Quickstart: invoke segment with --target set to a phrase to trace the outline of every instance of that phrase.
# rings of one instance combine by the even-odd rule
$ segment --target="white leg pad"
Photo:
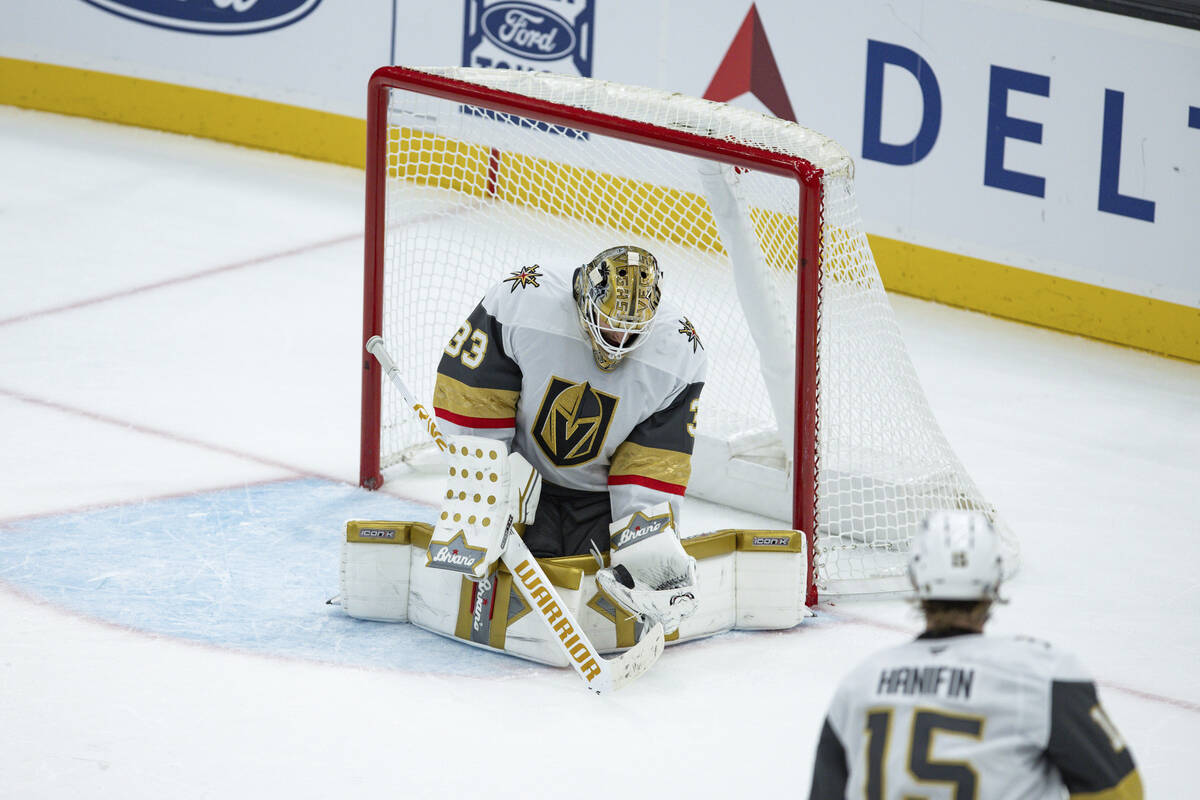
[[[697,609],[692,615],[681,622],[677,639],[668,640],[668,644],[701,638],[730,630],[735,626],[736,618],[735,591],[735,553],[731,552],[697,559]]]
[[[419,627],[478,647],[506,653],[553,666],[568,666],[557,636],[549,631],[536,610],[529,606],[514,584],[519,578],[498,565],[480,581],[471,581],[461,574],[449,570],[425,569],[425,552],[414,546],[409,608],[410,620]],[[542,601],[566,608],[579,620],[587,583],[582,577],[582,569],[564,570],[571,579],[554,584],[557,599],[546,592],[537,598]],[[572,631],[564,634],[568,641]]]
[[[569,666],[558,639],[547,627],[534,608],[524,608],[524,600],[514,586],[509,599],[508,614],[511,619],[514,615],[514,602],[521,605],[520,617],[509,625],[505,642],[505,652],[554,666]],[[562,586],[553,587],[558,599],[547,596],[540,598],[546,602],[566,607],[581,626],[585,624],[580,619],[585,581],[580,581],[580,588],[574,589]],[[570,642],[574,631],[563,629],[570,624],[561,618],[556,624],[556,630],[560,630],[567,637],[561,641]],[[514,575],[511,580],[516,581],[521,579]]]
[[[424,523],[350,521],[341,557],[342,606],[348,615],[361,619],[394,622],[410,621],[422,628],[469,644],[556,666],[567,666],[566,659],[535,610],[528,608],[513,582],[520,579],[497,566],[477,583],[452,570],[425,568],[434,527]],[[668,644],[705,637],[734,629],[783,629],[792,627],[811,614],[804,604],[808,555],[803,535],[794,531],[723,530],[683,540],[684,549],[697,560],[697,609],[668,640]],[[556,600],[571,611],[599,652],[609,653],[631,647],[640,635],[639,623],[623,613],[596,586],[594,561],[588,556],[541,561],[555,585]]]
[[[435,633],[453,636],[456,628],[464,575],[453,571],[425,568],[428,557],[426,548],[414,546],[411,553],[411,577],[409,587],[409,619],[413,624]]]
[[[351,617],[367,620],[390,622],[408,622],[412,526],[431,527],[422,523],[370,521],[347,521],[346,538],[342,543],[340,570],[340,600],[343,610]]]
[[[793,627],[812,614],[805,605],[806,581],[809,554],[803,534],[797,531],[739,531],[736,557],[737,585],[737,629],[783,629]]]

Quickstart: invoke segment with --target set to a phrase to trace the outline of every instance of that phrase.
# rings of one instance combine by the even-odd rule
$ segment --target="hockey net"
[[[919,384],[876,268],[855,200],[852,157],[836,142],[802,126],[739,108],[655,90],[569,76],[501,70],[381,68],[372,79],[368,112],[366,283],[363,338],[380,333],[393,345],[414,395],[428,403],[444,343],[490,286],[524,266],[574,267],[614,244],[637,244],[655,253],[664,272],[663,293],[692,321],[709,356],[710,372],[702,395],[690,494],[783,520],[808,534],[815,558],[809,588],[832,594],[903,590],[909,542],[921,520],[935,508],[979,509],[991,515],[1006,541],[1009,570],[1016,568],[1016,543],[948,446]],[[424,458],[428,439],[368,357],[364,358],[361,482],[377,488],[388,469]]]

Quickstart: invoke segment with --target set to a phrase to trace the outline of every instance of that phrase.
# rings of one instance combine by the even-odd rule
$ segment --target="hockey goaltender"
[[[620,244],[574,268],[523,266],[494,284],[451,337],[438,364],[432,419],[424,422],[444,442],[449,464],[446,493],[437,523],[350,521],[342,554],[342,606],[351,617],[410,622],[465,642],[552,664],[578,666],[588,644],[601,653],[632,649],[655,630],[670,643],[738,628],[787,629],[810,615],[804,603],[809,554],[801,532],[726,530],[679,537],[680,505],[689,481],[696,421],[708,363],[701,337],[686,315],[665,300],[663,271],[654,255],[642,247]],[[533,593],[522,571],[502,557],[514,531],[546,572],[546,594]],[[544,611],[551,604],[563,613],[551,620]],[[385,365],[382,346],[368,347]]]

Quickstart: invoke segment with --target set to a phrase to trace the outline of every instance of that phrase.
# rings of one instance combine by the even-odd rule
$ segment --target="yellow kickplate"
[[[805,537],[801,532],[793,530],[736,530],[737,546],[738,551],[765,552],[803,552],[805,545]]]
[[[730,530],[720,530],[681,540],[684,548],[688,555],[700,560],[733,552],[736,548],[736,531]]]

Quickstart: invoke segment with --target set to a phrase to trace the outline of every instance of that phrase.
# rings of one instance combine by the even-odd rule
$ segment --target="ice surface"
[[[337,591],[336,558],[345,518],[371,515],[430,517],[440,481],[404,474],[373,495],[356,489],[361,291],[362,177],[356,171],[180,137],[0,107],[0,649],[0,796],[19,798],[457,797],[469,792],[498,797],[804,797],[820,718],[839,675],[871,650],[905,640],[919,625],[902,600],[823,603],[816,618],[789,632],[730,634],[669,649],[655,668],[627,689],[602,699],[588,695],[574,674],[468,648],[405,626],[350,621],[323,601]],[[1185,797],[1195,786],[1188,760],[1200,729],[1200,578],[1200,367],[897,296],[895,309],[935,412],[967,468],[1022,541],[1023,566],[990,630],[1039,636],[1078,653],[1099,680],[1103,701],[1130,743],[1152,797]],[[731,525],[745,517],[695,501],[684,513],[690,524]]]

